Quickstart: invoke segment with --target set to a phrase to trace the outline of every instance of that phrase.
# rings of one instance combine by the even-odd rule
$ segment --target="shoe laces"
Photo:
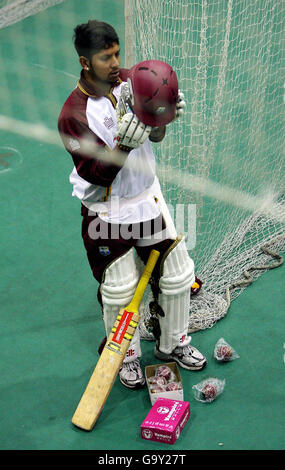
[[[123,362],[123,367],[127,369],[129,371],[137,371],[140,366],[139,362],[136,358],[136,360],[124,363]]]
[[[179,350],[177,352],[181,353],[185,356],[192,356],[193,350],[189,343],[188,345],[183,346],[179,346],[175,349]]]

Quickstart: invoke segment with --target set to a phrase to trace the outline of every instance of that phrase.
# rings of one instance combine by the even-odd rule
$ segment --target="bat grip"
[[[132,312],[137,312],[141,301],[148,284],[151,275],[153,271],[160,254],[157,250],[152,250],[148,259],[147,263],[145,267],[142,275],[136,289],[135,293],[131,302],[126,309]]]

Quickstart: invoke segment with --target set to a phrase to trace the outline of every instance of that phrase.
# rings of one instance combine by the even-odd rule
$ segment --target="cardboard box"
[[[190,406],[189,402],[162,398],[158,398],[141,425],[141,436],[143,439],[171,444],[175,443],[179,437],[181,432],[190,416]]]
[[[145,366],[145,375],[149,393],[152,406],[158,398],[166,398],[170,399],[183,401],[184,399],[183,387],[181,375],[178,366],[176,362],[170,362],[172,363],[167,363]],[[168,366],[175,375],[176,379],[181,385],[181,389],[177,390],[169,391],[161,391],[154,393],[151,389],[151,385],[148,380],[155,375],[157,369],[162,366]]]

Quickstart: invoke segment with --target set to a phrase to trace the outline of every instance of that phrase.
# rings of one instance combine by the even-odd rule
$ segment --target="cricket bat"
[[[125,308],[121,309],[116,319],[112,330],[107,339],[106,343],[81,399],[75,412],[72,419],[72,423],[76,426],[84,430],[88,431],[92,430],[101,412],[111,390],[136,329],[139,321],[139,306],[160,253],[156,250],[152,250],[142,275],[139,281],[133,297],[129,305]]]

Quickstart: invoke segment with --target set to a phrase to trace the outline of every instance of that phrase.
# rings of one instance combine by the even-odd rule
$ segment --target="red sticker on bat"
[[[134,312],[129,312],[125,310],[122,315],[121,319],[117,327],[113,337],[112,340],[120,345],[122,341],[129,325],[132,319],[133,313]]]

